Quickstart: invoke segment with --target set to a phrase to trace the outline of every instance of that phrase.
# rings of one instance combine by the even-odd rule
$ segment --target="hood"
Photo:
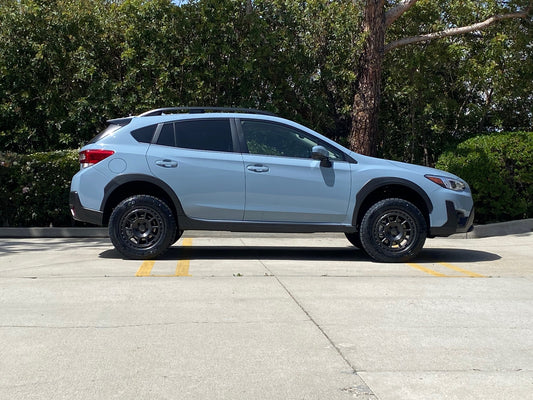
[[[403,171],[407,171],[418,174],[423,175],[429,174],[434,175],[438,175],[451,178],[463,180],[461,178],[455,175],[445,171],[429,167],[413,164],[396,161],[389,160],[366,156],[357,153],[351,152],[351,156],[356,160],[367,165],[376,167],[380,167],[388,169]]]

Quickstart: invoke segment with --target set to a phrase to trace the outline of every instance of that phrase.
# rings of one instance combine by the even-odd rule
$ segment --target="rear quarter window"
[[[144,143],[151,143],[157,126],[155,123],[154,125],[150,125],[142,128],[136,129],[131,131],[131,135],[139,142]]]

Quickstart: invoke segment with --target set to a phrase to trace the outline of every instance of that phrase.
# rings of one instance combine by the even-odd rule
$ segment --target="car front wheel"
[[[149,259],[154,258],[164,253],[173,242],[176,237],[177,226],[173,213],[167,204],[158,198],[146,195],[135,195],[124,200],[113,210],[109,222],[109,235],[114,246],[121,254],[130,259]]]
[[[382,200],[372,206],[365,214],[362,220],[360,232],[361,243],[366,252],[374,259],[381,262],[405,262],[418,255],[424,245],[427,234],[427,225],[424,217],[420,210],[412,203],[402,199],[393,198]]]

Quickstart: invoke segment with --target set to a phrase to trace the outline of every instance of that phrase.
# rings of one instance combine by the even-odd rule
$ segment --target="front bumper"
[[[473,208],[467,218],[464,213],[456,210],[453,201],[446,201],[447,221],[443,226],[439,227],[431,227],[428,237],[434,237],[438,236],[443,237],[449,236],[456,233],[464,233],[469,232],[473,230],[473,222],[475,213]]]
[[[96,225],[102,226],[103,218],[103,213],[99,211],[88,209],[83,207],[80,200],[78,193],[75,191],[71,191],[69,197],[69,202],[71,213],[74,219],[78,221],[89,223]]]

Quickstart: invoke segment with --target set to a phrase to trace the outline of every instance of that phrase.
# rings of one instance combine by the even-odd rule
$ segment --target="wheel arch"
[[[171,188],[165,183],[158,179],[148,175],[136,174],[124,175],[118,176],[109,182],[104,189],[104,196],[100,208],[103,213],[103,225],[107,225],[111,214],[114,208],[123,200],[131,196],[144,194],[153,196],[165,201],[171,209],[177,221],[180,215],[184,215],[182,206],[177,196]]]
[[[406,200],[414,204],[423,213],[428,229],[430,225],[429,216],[433,209],[433,205],[429,197],[425,191],[416,184],[406,179],[393,177],[377,178],[369,181],[363,186],[356,196],[356,203],[352,223],[358,230],[364,215],[372,205],[382,200],[389,198],[398,198]]]

